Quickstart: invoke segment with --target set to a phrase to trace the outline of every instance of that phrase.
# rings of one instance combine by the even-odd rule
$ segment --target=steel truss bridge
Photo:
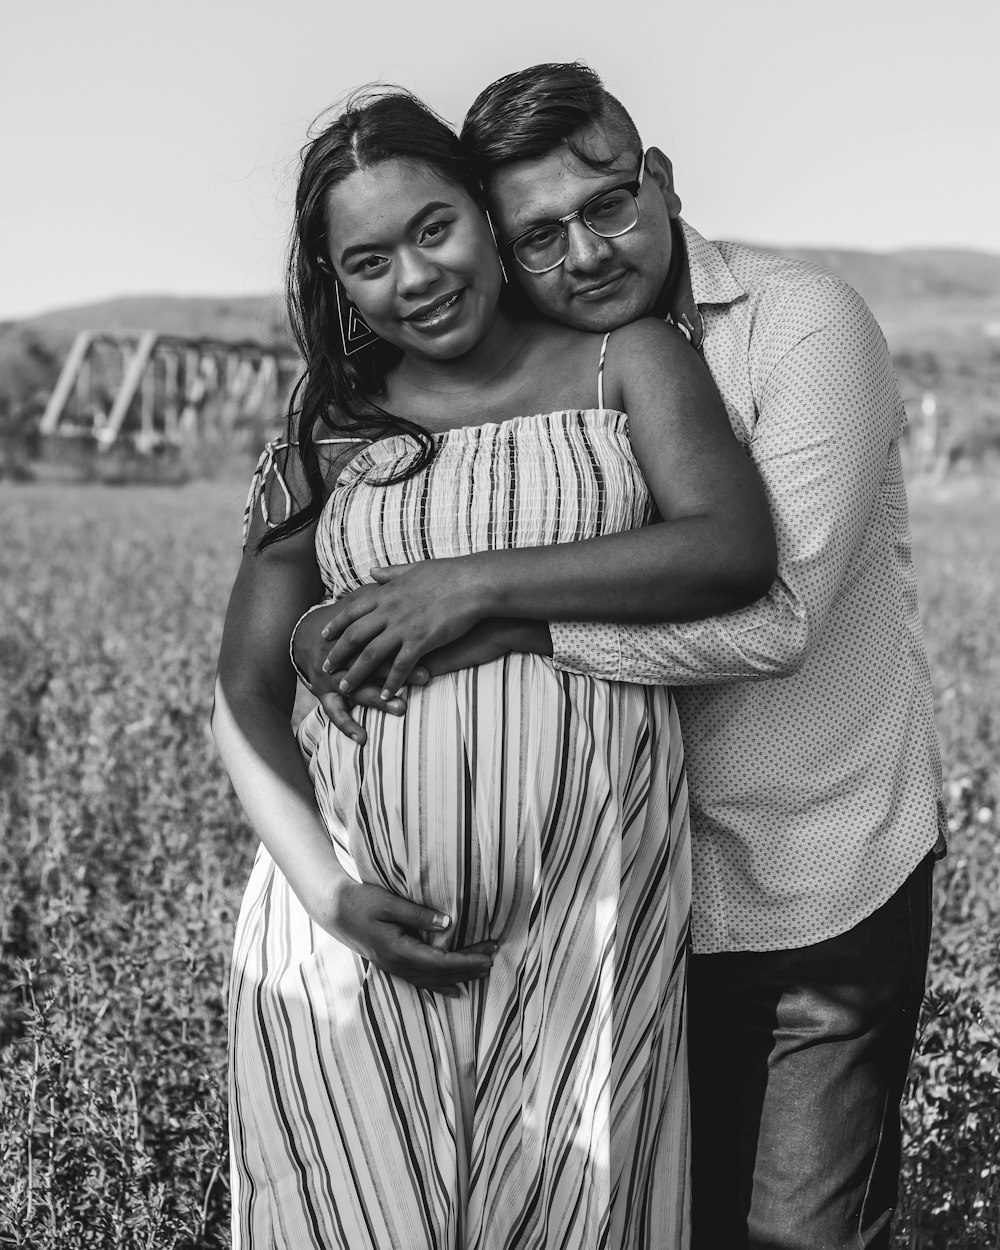
[[[85,330],[76,336],[38,428],[43,435],[69,437],[105,451],[124,441],[143,453],[226,433],[247,422],[273,425],[281,423],[291,390],[301,370],[301,360],[292,350],[250,342],[231,343],[212,339],[189,339],[150,331],[129,334]]]

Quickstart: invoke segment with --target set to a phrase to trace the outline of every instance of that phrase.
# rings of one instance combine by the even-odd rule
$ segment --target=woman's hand
[[[421,934],[446,934],[451,924],[450,918],[435,910],[395,895],[378,886],[358,883],[347,877],[339,877],[322,901],[312,909],[314,919],[333,936],[385,972],[403,979],[420,988],[449,993],[458,983],[489,975],[498,944],[493,941],[479,942],[457,951],[447,950],[432,944]]]
[[[333,615],[321,632],[333,644],[322,666],[325,672],[345,672],[337,687],[342,695],[357,689],[372,673],[388,667],[380,697],[387,701],[404,686],[421,657],[460,637],[490,612],[489,584],[482,571],[484,565],[473,556],[431,560],[373,570],[374,585],[368,585],[339,600],[332,608]]]

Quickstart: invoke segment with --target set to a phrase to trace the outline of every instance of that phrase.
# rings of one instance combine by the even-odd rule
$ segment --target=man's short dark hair
[[[473,161],[474,168],[484,182],[497,167],[516,161],[536,159],[564,146],[592,169],[610,168],[622,148],[642,152],[641,138],[630,116],[620,101],[606,90],[598,74],[581,62],[540,64],[502,77],[483,90],[469,109],[460,135]],[[617,151],[611,160],[599,160],[577,141],[580,133],[597,123],[603,126]]]

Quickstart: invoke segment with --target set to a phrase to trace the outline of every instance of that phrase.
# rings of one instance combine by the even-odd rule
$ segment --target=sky
[[[35,0],[0,0],[0,320],[127,294],[253,295],[279,290],[299,148],[313,119],[362,82],[394,82],[413,89],[456,125],[479,90],[504,73],[543,61],[584,60],[630,110],[645,141],[670,155],[686,218],[707,236],[770,243],[891,250],[914,246],[964,247],[1000,253],[1000,2],[991,0],[650,0],[509,0],[491,10],[471,0]]]

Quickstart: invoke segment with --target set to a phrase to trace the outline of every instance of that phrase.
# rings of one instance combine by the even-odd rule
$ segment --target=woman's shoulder
[[[700,382],[709,377],[706,365],[680,331],[673,325],[653,317],[644,317],[615,329],[609,334],[604,355],[604,391],[609,397],[609,405],[623,407],[634,417],[631,406],[634,402],[637,389],[659,395],[664,402],[670,397],[686,395],[694,381]]]
[[[665,386],[682,386],[686,378],[707,373],[705,364],[680,330],[672,324],[655,317],[643,317],[610,332],[606,352],[606,375],[613,381],[623,385],[631,379],[645,378],[652,383]]]
[[[531,324],[533,351],[529,359],[529,367],[543,366],[553,368],[569,377],[589,374],[590,367],[596,370],[604,348],[605,334],[587,331],[553,322],[538,321]]]
[[[308,504],[312,494],[306,465],[309,459],[318,467],[322,478],[322,492],[326,494],[343,465],[372,440],[361,436],[334,416],[315,422],[304,439],[296,414],[290,421],[283,435],[266,443],[257,466],[255,478],[267,501],[268,496],[274,496],[285,514],[285,519]],[[303,456],[303,443],[311,449],[312,457]]]
[[[556,351],[578,350],[584,352],[591,349],[598,350],[604,337],[603,333],[584,330],[553,321],[537,320],[527,324],[535,345]]]
[[[357,433],[323,431],[319,431],[313,441],[317,456],[328,490],[343,467],[362,449],[375,440],[370,436],[364,437]]]
[[[588,331],[551,322],[534,322],[531,328],[539,347],[548,352],[561,357],[571,356],[581,359],[597,358],[605,349],[618,355],[637,356],[659,352],[666,353],[669,360],[677,352],[690,351],[686,340],[674,325],[652,316],[646,316],[607,331]]]
[[[618,352],[642,353],[652,351],[662,351],[671,353],[686,345],[687,341],[679,330],[673,324],[653,316],[645,316],[609,331],[609,350],[613,349]]]

